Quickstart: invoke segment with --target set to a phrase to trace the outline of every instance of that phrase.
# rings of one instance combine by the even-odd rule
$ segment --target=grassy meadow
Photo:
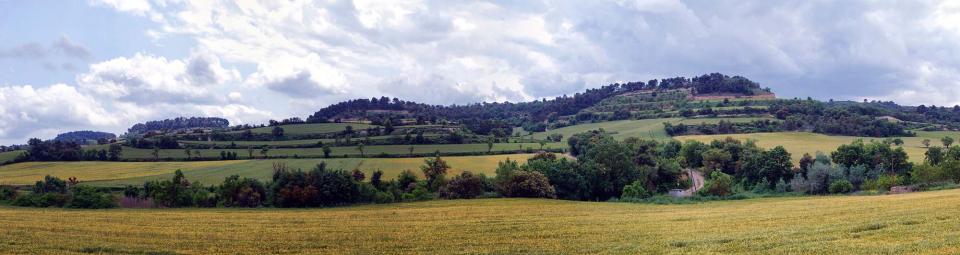
[[[309,124],[297,124],[285,125],[279,126],[284,129],[284,134],[293,135],[298,135],[322,133],[331,133],[343,131],[345,130],[347,126],[351,126],[355,130],[366,129],[371,127],[375,127],[375,125],[356,123],[313,123]],[[251,129],[251,132],[257,134],[270,134],[274,127],[261,127]],[[230,133],[239,133],[243,131],[233,131]]]
[[[364,147],[363,155],[372,156],[383,154],[399,156],[404,156],[410,153],[409,148],[413,146],[413,154],[431,154],[438,151],[442,153],[483,153],[488,151],[488,144],[439,144],[435,145],[371,145]],[[268,151],[268,156],[275,157],[279,156],[292,157],[296,156],[305,157],[323,157],[323,148],[275,148]],[[193,157],[198,157],[196,153],[200,152],[200,157],[207,158],[219,158],[220,151],[236,152],[238,156],[243,159],[249,158],[249,151],[245,149],[192,149]],[[495,143],[492,149],[493,152],[514,151],[524,149],[536,150],[540,148],[540,143]],[[122,158],[127,159],[153,159],[153,150],[128,147],[123,147]],[[361,155],[359,148],[355,146],[346,146],[344,147],[331,147],[331,156],[337,157]],[[160,158],[186,159],[185,149],[162,149],[159,154]],[[547,149],[558,149],[567,148],[566,143],[548,143],[542,148]],[[255,149],[253,153],[254,158],[262,157],[260,149]]]
[[[14,159],[19,155],[25,151],[19,150],[17,151],[0,152],[0,163],[6,162]]]
[[[304,253],[315,254],[504,254],[525,253],[548,254],[709,254],[732,253],[761,254],[958,254],[960,248],[960,189],[897,195],[770,198],[682,205],[661,205],[528,199],[442,200],[423,202],[316,209],[134,209],[76,210],[0,207],[0,252],[40,254],[211,254],[215,253],[248,254]]]
[[[732,134],[714,135],[676,136],[675,138],[681,141],[694,140],[708,143],[714,140],[730,137],[741,140],[751,139],[756,140],[758,147],[771,148],[780,145],[789,151],[796,162],[806,153],[813,155],[818,151],[828,154],[841,145],[850,143],[857,139],[863,139],[866,143],[871,140],[881,141],[886,138],[842,136],[834,136],[805,132],[778,132],[773,133]],[[911,162],[922,162],[925,157],[926,147],[921,143],[925,139],[931,139],[931,146],[941,146],[940,138],[948,135],[960,141],[960,132],[943,131],[929,132],[919,131],[916,137],[901,137],[904,141],[903,147]]]
[[[227,177],[233,175],[269,180],[272,176],[272,165],[276,162],[281,162],[294,169],[309,170],[321,162],[326,162],[330,169],[359,170],[363,171],[369,176],[376,170],[384,170],[384,179],[394,179],[401,171],[409,169],[422,176],[420,168],[426,158],[417,157],[413,158],[344,158],[322,159],[286,159],[178,162],[28,162],[4,166],[0,166],[0,184],[11,185],[27,185],[43,179],[44,175],[53,175],[65,179],[76,176],[81,182],[97,186],[121,187],[127,185],[142,185],[144,181],[170,178],[175,170],[181,169],[190,181],[199,181],[206,185],[219,184]],[[508,159],[524,162],[533,154],[511,154],[505,155],[442,157],[452,167],[447,176],[451,177],[465,170],[493,176],[498,162]]]

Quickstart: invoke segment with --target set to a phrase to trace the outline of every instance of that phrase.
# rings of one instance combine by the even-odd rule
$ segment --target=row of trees
[[[56,140],[50,141],[43,141],[37,138],[33,138],[28,141],[29,149],[17,157],[13,162],[40,161],[60,161],[99,160],[103,161],[108,160],[114,161],[119,160],[122,153],[122,147],[118,144],[110,144],[107,149],[90,149],[86,150],[82,149],[80,145],[72,141],[65,142]]]
[[[177,118],[153,121],[149,121],[144,123],[139,123],[134,125],[128,129],[128,134],[143,134],[152,131],[157,131],[174,130],[200,128],[212,128],[221,129],[229,127],[229,121],[223,118],[213,117],[192,117],[188,118],[184,117],[179,117]]]

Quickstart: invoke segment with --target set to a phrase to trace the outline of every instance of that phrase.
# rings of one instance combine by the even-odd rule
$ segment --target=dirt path
[[[684,191],[684,196],[693,196],[699,189],[703,188],[705,179],[702,172],[692,169],[688,169],[688,176],[690,176],[692,180],[692,184],[690,188]]]

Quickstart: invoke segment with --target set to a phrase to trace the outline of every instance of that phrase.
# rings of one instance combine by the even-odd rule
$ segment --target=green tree
[[[707,194],[717,196],[727,196],[732,193],[733,179],[731,176],[726,174],[719,171],[715,171],[711,174],[710,179],[702,190]]]
[[[363,142],[362,142],[358,144],[357,148],[361,154],[361,158],[362,157],[366,156],[364,154],[364,146],[365,146]]]
[[[279,126],[275,126],[271,131],[271,134],[276,138],[283,137],[284,135],[284,130],[283,128]]]
[[[411,158],[413,155],[413,154],[415,147],[413,146],[409,146],[408,149],[408,153]]]
[[[938,165],[945,159],[945,155],[942,147],[929,147],[925,153],[925,161],[927,164],[934,165]]]
[[[903,139],[899,138],[894,138],[893,141],[892,141],[894,145],[898,146],[902,146],[904,143]]]
[[[322,149],[324,157],[327,158],[329,158],[332,151],[332,150],[329,145],[323,145]]]
[[[159,147],[154,147],[151,153],[154,156],[155,160],[155,161],[159,161],[159,157],[160,151]]]
[[[922,142],[923,146],[928,148],[929,147],[931,142],[930,139],[924,139]]]
[[[384,124],[384,131],[386,135],[388,135],[392,133],[395,130],[391,119],[387,119]]]
[[[488,154],[492,152],[493,144],[493,139],[487,139]]]
[[[788,180],[793,177],[793,173],[791,172],[793,165],[790,153],[786,151],[786,149],[781,146],[777,146],[772,149],[762,153],[762,158],[763,164],[760,173],[770,185],[774,185],[780,179]]]
[[[190,159],[192,155],[192,151],[191,148],[187,147],[184,148],[184,152],[185,154],[187,159]]]
[[[268,156],[269,150],[271,150],[267,147],[265,147],[261,149],[260,154],[264,157],[262,158],[267,158]]]
[[[445,174],[446,174],[450,167],[446,161],[441,158],[438,154],[436,157],[426,159],[423,166],[421,166],[421,170],[427,179],[427,187],[432,191],[436,191],[443,183]]]
[[[954,141],[955,140],[951,137],[948,136],[943,138],[942,137],[941,141],[944,147],[950,147]]]
[[[253,159],[254,155],[254,148],[252,147],[248,147],[247,150],[248,154],[248,158],[251,159]]]
[[[118,161],[122,155],[122,146],[119,144],[115,143],[110,145],[108,149],[109,159],[112,161]]]

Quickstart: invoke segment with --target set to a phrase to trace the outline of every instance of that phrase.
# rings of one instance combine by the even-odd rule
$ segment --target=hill
[[[177,118],[153,121],[149,121],[144,123],[139,123],[134,125],[128,129],[128,134],[142,134],[153,131],[170,131],[200,128],[225,128],[229,126],[229,121],[223,118],[211,117],[179,117]]]
[[[116,135],[112,133],[95,131],[74,131],[58,134],[53,140],[62,141],[73,141],[81,143],[85,143],[88,141],[98,141],[102,143],[105,143],[110,140],[116,139]]]
[[[564,201],[540,199],[499,199],[453,200],[316,209],[182,209],[148,210],[137,209],[79,210],[0,207],[0,222],[4,222],[4,231],[0,231],[0,250],[12,253],[47,254],[88,253],[165,254],[221,253],[244,254],[299,253],[326,254],[482,254],[513,254],[517,253],[558,254],[572,253],[655,254],[957,254],[960,250],[956,244],[960,229],[960,189],[885,196],[787,197],[715,202],[687,205],[661,205]]]

